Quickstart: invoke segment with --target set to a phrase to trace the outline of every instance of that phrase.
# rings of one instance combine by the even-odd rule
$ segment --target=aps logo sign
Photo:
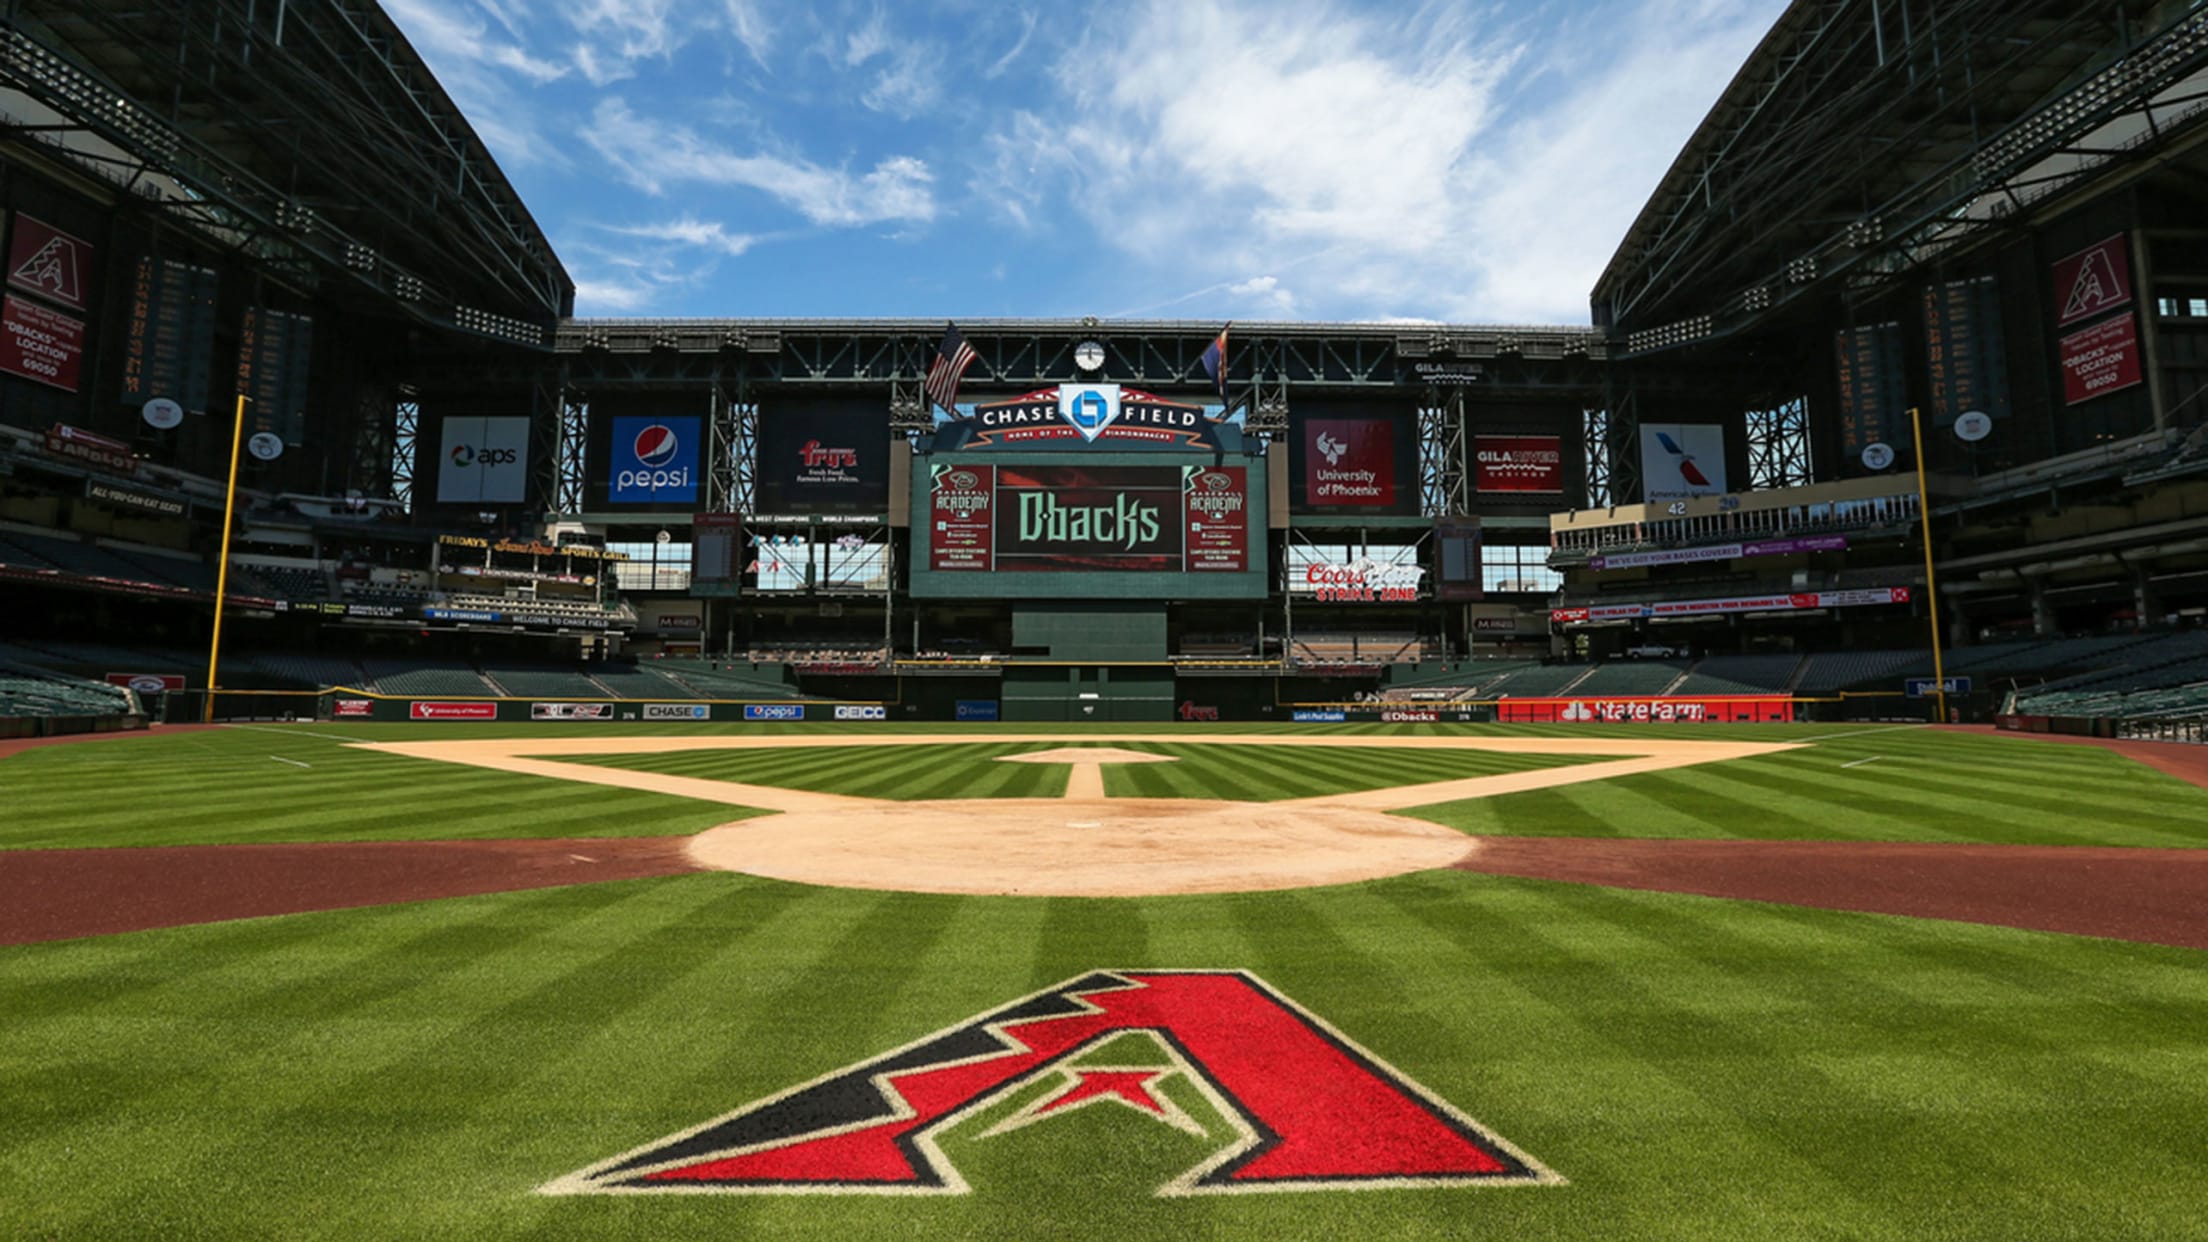
[[[698,418],[616,417],[612,427],[613,473],[609,482],[608,500],[612,503],[688,503],[695,500],[698,453]]]
[[[1096,970],[541,1186],[545,1194],[744,1193],[964,1194],[970,1187],[941,1146],[944,1135],[968,1122],[987,1123],[977,1142],[1094,1105],[1110,1103],[1162,1124],[1217,1140],[1216,1150],[1157,1190],[1161,1196],[1298,1190],[1556,1184],[1563,1179],[1246,970]]]

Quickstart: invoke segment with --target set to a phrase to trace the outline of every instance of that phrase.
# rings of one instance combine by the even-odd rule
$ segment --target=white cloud
[[[1038,14],[1033,10],[1022,10],[1020,14],[1023,25],[1020,33],[1010,48],[993,62],[981,75],[986,79],[993,80],[1003,75],[1028,47],[1037,26]]]
[[[594,85],[604,85],[633,75],[636,61],[670,57],[686,40],[686,32],[679,28],[674,16],[674,0],[581,0],[566,7],[565,14],[572,28],[584,38],[574,46],[575,64]]]
[[[849,227],[888,222],[925,223],[936,215],[932,173],[925,162],[912,156],[888,156],[863,175],[825,166],[793,154],[745,153],[708,141],[687,127],[637,115],[619,96],[602,99],[582,132],[585,141],[637,188],[658,196],[674,185],[738,186],[757,190],[775,198],[815,225]]]
[[[1218,311],[1255,307],[1279,315],[1315,301],[1325,315],[1585,322],[1587,288],[1662,170],[1777,11],[1777,0],[1665,0],[1630,11],[1612,3],[1547,30],[1480,10],[1429,7],[1364,14],[1326,6],[1288,8],[1249,0],[1151,0],[1144,9],[1100,23],[1063,54],[1056,79],[1072,84],[1064,102],[1011,113],[978,146],[980,198],[1017,223],[1037,227],[1070,201],[1100,236],[1153,272],[1213,280]],[[1293,268],[1303,298],[1246,274]]]
[[[647,305],[656,292],[651,286],[637,281],[613,281],[578,278],[575,283],[576,295],[576,316],[581,317],[634,311]]]
[[[725,13],[729,31],[761,68],[769,68],[768,58],[774,43],[774,28],[761,13],[757,0],[725,0]]]
[[[676,219],[654,224],[631,226],[606,226],[607,231],[626,236],[669,242],[712,250],[731,257],[741,256],[757,244],[760,238],[751,234],[728,232],[722,223],[715,221],[704,221],[686,215]]]

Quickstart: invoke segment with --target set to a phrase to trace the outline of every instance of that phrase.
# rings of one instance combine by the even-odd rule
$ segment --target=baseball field
[[[1304,1237],[2065,1239],[2208,1239],[2208,763],[2181,747],[2115,749],[1902,726],[683,726],[567,724],[225,726],[23,749],[0,758],[0,1238]]]

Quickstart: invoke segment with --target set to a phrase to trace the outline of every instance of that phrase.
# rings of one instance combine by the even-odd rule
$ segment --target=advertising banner
[[[938,571],[989,571],[994,561],[995,466],[932,465],[929,534],[930,569]]]
[[[338,718],[368,718],[373,716],[373,702],[367,699],[355,698],[337,698],[332,701],[332,716]]]
[[[803,720],[805,710],[802,705],[788,704],[746,704],[744,708],[744,719],[748,721],[761,721],[786,722]]]
[[[1399,504],[1394,421],[1386,418],[1313,418],[1301,422],[1304,502],[1311,507],[1395,508]]]
[[[1293,709],[1292,720],[1298,723],[1344,723],[1349,718],[1345,709]]]
[[[9,251],[7,285],[42,297],[63,308],[80,312],[86,311],[93,248],[84,241],[23,213],[17,213]]]
[[[2072,406],[2143,383],[2141,353],[2134,317],[2126,314],[2067,335],[2059,341],[2059,358],[2063,379],[2066,405]]]
[[[1633,553],[1590,556],[1587,567],[1596,570],[1634,568],[1673,564],[1698,563],[1759,556],[1796,554],[1845,550],[1847,542],[1844,536],[1820,536],[1792,539],[1781,539]]]
[[[955,719],[959,721],[997,721],[1000,717],[1000,703],[995,700],[956,700],[954,709]]]
[[[108,684],[125,687],[142,694],[184,690],[186,682],[183,675],[133,673],[109,673],[105,674],[105,680]]]
[[[757,452],[757,512],[770,515],[878,514],[888,507],[890,440],[886,402],[864,399],[831,400],[794,398],[763,403],[759,421]]]
[[[538,721],[614,720],[614,704],[608,703],[539,702],[531,704],[531,719]]]
[[[49,454],[101,469],[129,474],[136,471],[137,461],[126,443],[66,424],[57,423],[47,430],[44,447]]]
[[[1784,695],[1697,699],[1691,698],[1582,699],[1500,699],[1496,705],[1498,723],[1766,723],[1791,722],[1794,718],[1794,700]]]
[[[0,370],[72,393],[77,391],[83,350],[84,322],[12,294],[0,301]]]
[[[834,708],[833,717],[839,721],[882,721],[887,719],[887,709],[880,705],[838,705]]]
[[[1475,437],[1475,490],[1482,493],[1561,493],[1563,489],[1562,442],[1558,436],[1513,436],[1481,435]]]
[[[184,517],[191,507],[185,501],[118,486],[88,478],[85,493],[88,498],[160,517]]]
[[[1748,612],[1787,611],[1910,603],[1912,589],[1904,586],[1740,597],[1602,605],[1551,609],[1550,621],[1563,624]]]
[[[1381,722],[1386,723],[1440,723],[1441,714],[1438,708],[1414,707],[1386,708],[1381,711]]]
[[[487,701],[414,701],[409,703],[409,717],[414,720],[495,720],[497,716],[497,703]]]
[[[1183,519],[1186,525],[1186,569],[1190,572],[1242,572],[1248,569],[1249,556],[1246,466],[1220,467],[1190,466],[1182,469]]]
[[[2053,264],[2053,288],[2058,308],[2057,326],[2065,326],[2128,305],[2132,299],[2126,237],[2119,233]]]
[[[1641,431],[1645,501],[1653,505],[1694,496],[1721,494],[1727,492],[1724,427],[1713,424],[1643,424]]]
[[[611,472],[609,476],[608,503],[635,505],[690,506],[696,504],[700,453],[700,420],[695,417],[672,417],[624,416],[611,419]]]
[[[438,469],[437,503],[472,504],[520,504],[526,496],[529,418],[457,416],[443,419],[442,448]]]
[[[701,721],[710,719],[710,709],[708,705],[700,703],[676,704],[655,704],[642,705],[642,719],[646,721]]]
[[[1315,562],[1306,565],[1300,579],[1290,583],[1291,589],[1310,596],[1320,603],[1366,603],[1417,602],[1425,568],[1412,561],[1382,562],[1366,557],[1345,563]]]

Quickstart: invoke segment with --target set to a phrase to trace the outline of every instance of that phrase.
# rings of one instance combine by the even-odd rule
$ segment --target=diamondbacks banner
[[[84,322],[36,302],[10,294],[0,301],[0,371],[73,393],[78,390],[85,327]]]
[[[2053,263],[2053,287],[2056,299],[2058,326],[2066,326],[2131,304],[2132,294],[2126,237],[2117,234]]]
[[[17,213],[8,253],[7,285],[38,296],[65,310],[84,312],[88,307],[88,294],[93,248],[84,241],[28,215]]]
[[[929,568],[934,571],[1240,573],[1249,569],[1249,490],[1246,466],[1045,466],[936,464],[932,470],[928,515]]]

